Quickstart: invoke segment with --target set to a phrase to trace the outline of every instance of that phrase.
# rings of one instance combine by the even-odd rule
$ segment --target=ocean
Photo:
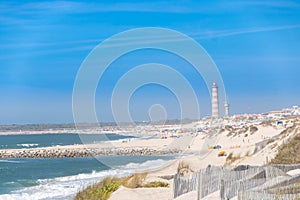
[[[11,135],[0,135],[0,149],[9,149],[32,148],[44,147],[55,146],[60,146],[67,145],[82,144],[82,138],[84,139],[84,143],[98,143],[108,141],[120,140],[134,138],[136,137],[129,135],[124,135],[112,133],[104,134],[83,134],[79,134],[67,133],[65,134],[33,134]]]
[[[98,182],[106,176],[125,176],[139,171],[156,169],[172,162],[175,158],[174,156],[106,156],[94,158],[65,158],[33,159],[26,158],[20,159],[0,159],[0,200],[66,200],[71,199],[75,196],[77,192],[85,188],[90,185]],[[20,136],[13,136],[15,142],[12,142],[11,138],[0,136],[0,144],[5,145],[9,147],[13,146],[17,148],[21,147],[16,144],[38,144],[38,147],[46,146],[61,145],[75,144],[81,140],[75,140],[69,141],[65,138],[77,138],[76,134],[44,134],[42,135],[29,135],[18,138]],[[130,137],[124,135],[112,134],[113,140],[119,140]],[[2,138],[8,138],[10,142],[6,143]],[[28,145],[24,145],[20,148],[28,148]],[[98,138],[98,142],[102,141]]]

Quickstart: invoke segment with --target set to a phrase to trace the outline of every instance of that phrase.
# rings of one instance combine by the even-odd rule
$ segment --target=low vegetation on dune
[[[156,187],[168,187],[169,185],[170,184],[158,181],[157,181],[146,183],[144,183],[147,173],[139,173],[131,176],[119,178],[113,177],[108,177],[104,179],[100,182],[91,186],[90,186],[84,190],[79,192],[75,197],[74,200],[105,200],[109,199],[110,195],[114,192],[119,189],[120,185],[129,188],[139,188],[143,187],[147,188]]]
[[[122,183],[121,179],[118,178],[114,178],[108,177],[104,179],[99,183],[91,186],[90,186],[84,190],[79,192],[74,199],[75,200],[107,200],[113,192],[117,190],[121,185]]]
[[[258,131],[258,128],[257,127],[252,125],[251,127],[250,125],[250,133],[251,135]]]
[[[298,135],[293,138],[293,139],[286,143],[282,145],[279,149],[278,153],[273,160],[271,160],[270,164],[296,164],[300,163],[300,135]]]
[[[142,186],[146,188],[152,188],[163,187],[167,187],[170,185],[168,183],[157,181],[153,181],[153,182],[146,183],[146,184]]]
[[[241,155],[240,154],[236,155],[233,155],[232,151],[227,157],[226,160],[226,165],[229,165],[240,159],[241,159]],[[247,153],[248,155],[248,152]]]
[[[226,129],[229,133],[227,135],[228,137],[231,136],[235,137],[242,134],[246,134],[248,136],[247,132],[250,131],[250,135],[253,135],[256,131],[257,133],[258,129],[257,127],[252,125],[250,126],[244,126],[241,128],[234,128],[231,126],[226,125],[224,129],[225,131]]]

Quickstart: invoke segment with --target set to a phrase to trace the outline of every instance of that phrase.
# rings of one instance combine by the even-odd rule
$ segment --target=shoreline
[[[150,170],[145,170],[149,172],[144,182],[159,181],[169,183],[170,187],[166,188],[159,194],[162,200],[172,199],[172,193],[174,174],[178,173],[177,169],[181,161],[188,165],[189,174],[205,168],[209,165],[215,166],[234,165],[264,165],[266,158],[271,159],[275,156],[280,145],[287,141],[289,138],[298,133],[300,123],[296,121],[290,126],[278,128],[271,125],[257,125],[257,131],[251,132],[250,126],[245,128],[235,129],[225,129],[218,133],[218,139],[215,141],[210,141],[207,134],[197,134],[190,132],[180,134],[180,137],[163,139],[154,138],[148,139],[142,139],[124,142],[119,141],[99,144],[76,145],[21,149],[8,149],[0,150],[0,159],[4,152],[7,151],[5,155],[9,155],[20,156],[16,158],[69,158],[97,156],[132,156],[160,156],[169,155],[177,157],[166,165]],[[110,200],[125,199],[122,197],[127,197],[133,200],[137,200],[142,198],[142,194],[149,193],[149,198],[161,189],[154,188],[142,188],[130,189],[122,187],[111,195]],[[227,155],[232,154],[233,160],[228,162],[227,156],[218,156],[218,152],[222,150],[226,151]],[[185,152],[186,148],[181,149],[180,147],[186,147],[182,142],[189,142],[189,148]],[[214,145],[221,145],[220,150],[210,147]],[[207,153],[201,157],[201,153]],[[187,195],[195,195],[193,192]],[[180,155],[188,155],[182,157]],[[182,199],[184,196],[178,198]]]
[[[82,144],[75,144],[59,146],[58,145],[54,146],[44,147],[4,149],[0,149],[0,158],[65,158],[88,157],[106,156],[123,155],[129,155],[133,156],[138,155],[180,155],[187,148],[186,141],[190,141],[196,136],[192,136],[191,133],[187,133],[178,138],[168,138],[164,139],[153,137],[153,134],[141,135],[135,134],[137,135],[132,134],[129,136],[135,136],[137,139],[128,139],[126,138],[118,140],[111,140],[103,142],[98,143]],[[84,142],[84,138],[80,141]],[[118,134],[117,132],[112,134]]]
[[[0,132],[0,136],[15,135],[30,135],[49,134],[111,134],[130,135],[134,135],[135,133],[128,131],[117,131],[119,130],[113,131],[106,131],[94,129],[85,129],[81,130],[75,129],[72,129],[68,130],[54,130],[36,131],[4,131]],[[138,135],[140,134],[135,134]]]
[[[103,160],[93,159],[87,159],[96,164],[94,165],[85,165],[85,159],[72,159],[66,158],[58,162],[65,167],[65,171],[68,171],[67,174],[57,174],[54,176],[40,178],[40,177],[29,178],[27,181],[38,180],[37,184],[32,186],[27,186],[12,190],[8,189],[7,192],[0,194],[0,199],[24,199],[24,195],[26,195],[27,199],[35,199],[41,195],[43,195],[45,199],[61,199],[62,191],[67,195],[62,199],[73,199],[77,192],[91,185],[92,185],[108,176],[116,176],[125,177],[132,174],[138,173],[142,171],[150,169],[152,171],[164,166],[176,159],[176,156],[170,156],[167,155],[163,156],[144,156],[148,158],[143,158],[143,156],[129,157],[126,163],[118,161],[119,156],[115,156],[113,163],[110,157],[103,157]],[[38,164],[34,166],[48,166],[48,164],[55,167],[56,160],[53,164],[52,159],[32,159],[28,160],[20,159],[13,160],[5,159],[4,164],[6,163],[13,166],[17,169],[20,164],[23,165],[31,166],[31,164],[25,164],[32,161]],[[75,160],[82,164],[82,166],[87,166],[87,171],[78,171],[75,166],[68,169],[68,163],[74,163]],[[111,163],[113,168],[100,168],[96,169],[92,166],[99,166],[99,163],[110,166]],[[12,181],[3,181],[9,183]],[[14,182],[19,183],[19,180]],[[41,194],[37,191],[43,192]],[[71,173],[75,171],[75,173]]]
[[[131,156],[140,155],[179,155],[184,152],[180,147],[171,145],[176,142],[180,142],[180,139],[176,138],[161,139],[155,138],[150,139],[124,140],[111,141],[102,143],[90,144],[80,144],[59,146],[41,147],[31,148],[9,149],[0,149],[0,158],[65,158],[88,157],[106,156],[123,155]],[[183,139],[186,137],[182,137]]]

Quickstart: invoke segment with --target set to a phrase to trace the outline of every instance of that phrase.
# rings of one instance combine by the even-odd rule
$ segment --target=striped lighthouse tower
[[[214,82],[212,86],[212,117],[217,118],[219,117],[219,106],[218,91],[218,87],[216,82]]]

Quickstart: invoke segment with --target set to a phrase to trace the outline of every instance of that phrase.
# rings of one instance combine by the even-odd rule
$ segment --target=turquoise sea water
[[[126,176],[138,171],[156,169],[169,163],[176,158],[173,156],[106,156],[94,158],[60,158],[38,159],[0,159],[0,200],[65,200],[72,199],[77,192],[94,183],[98,182],[106,176]],[[29,135],[15,136],[11,138],[0,136],[0,144],[9,146],[19,147],[15,144],[33,144],[33,142],[42,146],[47,146],[73,144],[80,142],[78,135],[74,134],[53,135],[47,134],[41,135]],[[115,134],[108,135],[115,140],[123,139],[129,136]],[[102,141],[97,135],[91,136],[91,141],[98,137],[98,142]],[[69,141],[70,138],[74,140]]]
[[[101,142],[109,140],[117,140],[129,138],[134,138],[133,136],[116,134],[112,133],[108,134],[80,134],[82,135],[76,134],[69,133],[71,134],[35,134],[13,135],[0,135],[0,149],[14,149],[27,148],[46,147],[60,145],[66,145],[81,144],[83,143],[81,139],[84,138],[84,143],[94,143]]]
[[[4,159],[0,160],[0,200],[16,200],[20,199],[24,200],[28,199],[32,200],[43,199],[55,200],[70,199],[79,191],[91,184],[99,182],[102,179],[107,176],[124,176],[139,171],[154,169],[167,164],[175,158],[172,156],[106,156],[108,157],[94,158],[71,158],[49,159]]]

